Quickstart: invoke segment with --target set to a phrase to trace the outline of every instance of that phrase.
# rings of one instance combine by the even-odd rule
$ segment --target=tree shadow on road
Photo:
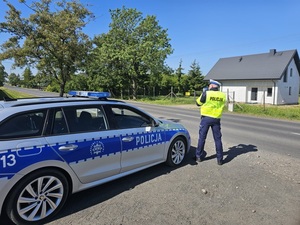
[[[258,151],[257,146],[250,144],[249,145],[243,144],[238,144],[238,145],[231,147],[230,147],[228,151],[224,151],[224,156],[226,156],[226,157],[223,162],[224,164],[229,162],[240,155],[245,154],[250,152],[254,152]],[[208,160],[216,158],[216,154],[209,156],[204,159],[207,160]]]

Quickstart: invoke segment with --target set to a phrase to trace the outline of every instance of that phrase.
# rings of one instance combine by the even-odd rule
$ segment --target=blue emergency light
[[[70,90],[68,94],[72,96],[81,97],[98,98],[106,98],[111,97],[110,93],[108,92],[100,92],[84,91],[76,91],[72,90],[71,92]]]

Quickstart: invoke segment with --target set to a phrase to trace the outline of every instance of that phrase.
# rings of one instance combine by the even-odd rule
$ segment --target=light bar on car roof
[[[69,93],[68,94],[73,96],[82,97],[99,98],[107,98],[111,96],[109,92],[100,92],[84,91],[69,91]]]

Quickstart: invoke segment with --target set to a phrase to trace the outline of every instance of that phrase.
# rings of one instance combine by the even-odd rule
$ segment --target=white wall
[[[276,90],[275,83],[272,81],[266,81],[254,80],[252,81],[222,81],[222,85],[221,90],[225,93],[229,93],[229,96],[234,96],[236,102],[247,103],[255,103],[262,104],[264,103],[269,104],[273,104],[274,102],[274,97]],[[252,102],[251,97],[251,89],[253,88],[258,88],[257,96],[257,100]],[[272,96],[267,96],[267,90],[268,88],[272,88]]]
[[[283,82],[283,76],[282,78],[279,82],[278,80],[278,95],[277,104],[296,104],[298,103],[299,89],[299,84],[300,80],[296,65],[294,60],[292,60],[288,67],[287,72],[287,82]],[[289,95],[289,90],[291,87],[291,95]],[[292,68],[292,75],[291,77],[290,70]]]
[[[240,81],[223,81],[222,83],[221,90],[222,92],[227,93],[228,93],[230,97],[229,100],[231,101],[242,102],[246,102],[246,98],[245,94],[246,92],[246,88],[244,82]]]

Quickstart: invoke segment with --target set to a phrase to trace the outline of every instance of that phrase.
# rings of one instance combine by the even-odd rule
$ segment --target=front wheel
[[[56,170],[49,169],[47,170],[43,170],[37,171],[23,178],[13,189],[8,198],[6,210],[8,217],[15,223],[19,225],[35,225],[42,224],[57,213],[63,206],[68,196],[69,192],[69,187],[68,182],[66,178],[63,174]]]
[[[168,151],[167,162],[166,160],[167,165],[172,166],[176,166],[182,163],[183,160],[185,156],[187,148],[185,140],[181,137],[178,137],[174,139],[171,144]]]

